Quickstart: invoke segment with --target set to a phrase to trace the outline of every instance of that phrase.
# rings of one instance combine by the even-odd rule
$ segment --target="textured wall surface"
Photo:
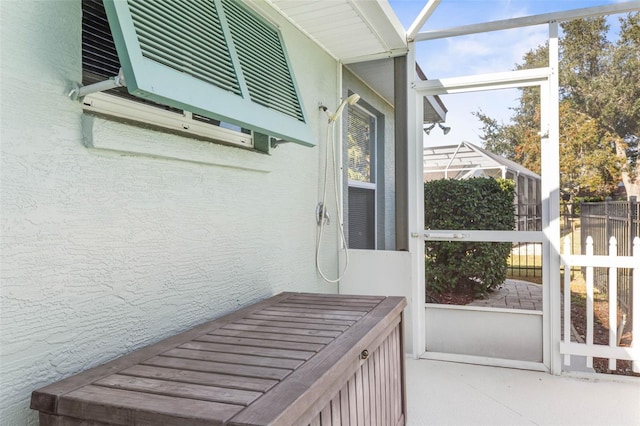
[[[320,143],[315,149],[286,143],[269,156],[106,120],[88,118],[79,104],[66,96],[73,83],[81,79],[81,1],[1,1],[1,256],[1,376],[0,425],[37,424],[37,415],[27,407],[33,390],[281,291],[336,292],[336,288],[319,280],[314,264],[316,232],[314,212],[318,197],[326,119],[317,109],[321,101],[334,108],[339,87],[336,81],[336,63],[278,16],[271,17],[280,23],[309,118]],[[218,155],[239,165],[251,164],[250,170],[89,148],[90,140],[108,143],[110,139],[140,145],[152,143],[174,144],[186,150],[207,150],[207,157]],[[336,272],[335,226],[326,232],[333,240],[321,257],[326,269]]]

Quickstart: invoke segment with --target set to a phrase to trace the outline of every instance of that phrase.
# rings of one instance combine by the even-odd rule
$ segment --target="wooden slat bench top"
[[[392,327],[396,327],[406,303],[405,298],[291,293],[284,293],[230,314],[33,392],[30,408],[40,411],[42,424],[131,425],[288,425],[295,424],[311,406],[318,405],[329,387],[346,374],[354,374],[350,370],[362,351],[380,343],[380,335]]]

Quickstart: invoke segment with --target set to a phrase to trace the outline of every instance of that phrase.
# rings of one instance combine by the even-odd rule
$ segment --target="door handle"
[[[426,232],[419,233],[421,232],[414,232],[410,235],[415,238],[435,238],[451,240],[456,239],[464,239],[469,237],[469,234],[461,233],[450,233],[430,232]]]

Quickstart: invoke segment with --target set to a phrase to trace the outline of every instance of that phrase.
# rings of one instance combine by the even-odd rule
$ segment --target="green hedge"
[[[512,180],[485,178],[475,178],[467,180],[439,180],[426,182],[424,186],[425,229],[444,230],[514,230],[514,184]],[[428,291],[473,294],[477,296],[484,295],[504,282],[507,269],[507,261],[511,248],[511,243],[453,242],[441,242],[427,241],[425,245],[426,253],[426,281]]]

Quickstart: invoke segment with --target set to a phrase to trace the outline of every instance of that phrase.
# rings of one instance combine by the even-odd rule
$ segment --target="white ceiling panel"
[[[386,0],[267,0],[283,15],[314,40],[333,56],[345,63],[359,62],[365,60],[402,55],[407,52],[406,32]]]

